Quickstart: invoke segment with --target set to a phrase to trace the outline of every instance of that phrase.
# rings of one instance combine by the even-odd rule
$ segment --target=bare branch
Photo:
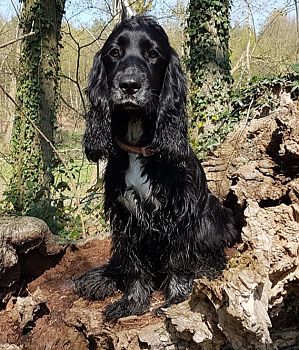
[[[65,99],[62,94],[59,94],[59,96],[61,100],[66,106],[68,108],[73,111],[81,117],[84,117],[84,115],[85,114],[81,113],[68,103]],[[73,81],[72,79],[69,80]],[[76,85],[76,82],[75,83]]]
[[[18,11],[16,6],[13,0],[11,0],[11,3],[13,7],[17,17],[18,17],[18,20],[20,20],[19,13],[19,11]]]
[[[245,0],[246,5],[248,9],[250,17],[251,17],[251,19],[253,30],[255,42],[257,41],[257,34],[255,22],[254,16],[253,14],[251,5],[249,1],[247,0]]]
[[[0,49],[1,49],[8,46],[13,44],[19,41],[24,39],[25,38],[30,36],[35,35],[35,32],[32,32],[25,34],[22,36],[14,39],[5,43],[0,45]]]
[[[39,128],[31,118],[23,112],[21,107],[14,99],[5,89],[2,85],[3,84],[0,84],[0,88],[4,94],[4,95],[8,97],[8,98],[20,111],[23,117],[25,117],[30,123],[34,128],[42,137],[50,146],[61,162],[63,164],[66,166],[66,164],[64,160],[61,157],[57,150],[53,144],[47,137]]]

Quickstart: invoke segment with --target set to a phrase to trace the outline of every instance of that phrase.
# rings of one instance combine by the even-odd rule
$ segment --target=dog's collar
[[[120,139],[115,138],[115,140],[118,146],[123,150],[129,153],[138,154],[142,155],[145,157],[151,156],[152,155],[156,153],[153,149],[147,146],[143,147],[137,146],[130,144],[126,144],[119,140]]]

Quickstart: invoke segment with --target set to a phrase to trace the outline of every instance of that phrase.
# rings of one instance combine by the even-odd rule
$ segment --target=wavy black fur
[[[112,229],[112,256],[107,265],[89,271],[75,280],[77,292],[90,299],[103,299],[120,289],[124,292],[123,297],[105,310],[106,318],[113,319],[133,314],[141,314],[148,310],[152,291],[162,287],[166,297],[165,307],[187,298],[192,288],[193,278],[205,275],[213,278],[224,268],[226,263],[224,248],[235,242],[237,234],[232,213],[229,209],[222,207],[218,200],[209,192],[202,167],[188,144],[185,109],[186,97],[186,82],[177,54],[170,46],[165,32],[152,18],[141,16],[125,20],[115,28],[101,50],[95,57],[87,91],[90,102],[90,110],[87,116],[84,144],[87,157],[91,160],[108,159],[105,175],[105,210]],[[148,146],[155,150],[155,154],[148,157],[139,155],[136,159],[117,146],[115,138],[142,146]],[[128,94],[120,87],[123,77],[141,85],[137,92]],[[128,174],[130,167],[135,169],[132,179]],[[156,49],[157,57],[152,53],[150,49]],[[139,165],[140,172],[133,167]]]

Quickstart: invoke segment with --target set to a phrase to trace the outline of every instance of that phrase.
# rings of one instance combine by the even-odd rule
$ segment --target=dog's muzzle
[[[145,106],[149,100],[149,83],[146,74],[136,67],[128,67],[123,71],[119,71],[115,76],[113,80],[113,85],[111,91],[111,99],[114,105],[122,106],[125,109],[135,109],[140,108]]]

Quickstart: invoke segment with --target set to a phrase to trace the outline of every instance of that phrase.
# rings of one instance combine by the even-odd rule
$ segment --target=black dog
[[[90,75],[87,93],[90,103],[90,110],[87,117],[84,145],[88,159],[96,162],[100,159],[108,159],[105,177],[105,210],[112,228],[112,256],[107,265],[89,271],[75,281],[77,293],[92,299],[103,299],[119,289],[124,290],[124,296],[105,310],[106,317],[112,319],[134,314],[142,314],[148,309],[153,289],[161,288],[165,291],[166,301],[163,308],[188,298],[194,278],[204,275],[212,277],[224,268],[226,261],[223,249],[234,242],[237,235],[231,210],[222,207],[216,198],[209,192],[202,167],[188,144],[185,109],[186,95],[186,82],[176,53],[170,46],[167,35],[157,21],[145,16],[137,16],[121,22],[113,31],[101,50],[96,54]]]

